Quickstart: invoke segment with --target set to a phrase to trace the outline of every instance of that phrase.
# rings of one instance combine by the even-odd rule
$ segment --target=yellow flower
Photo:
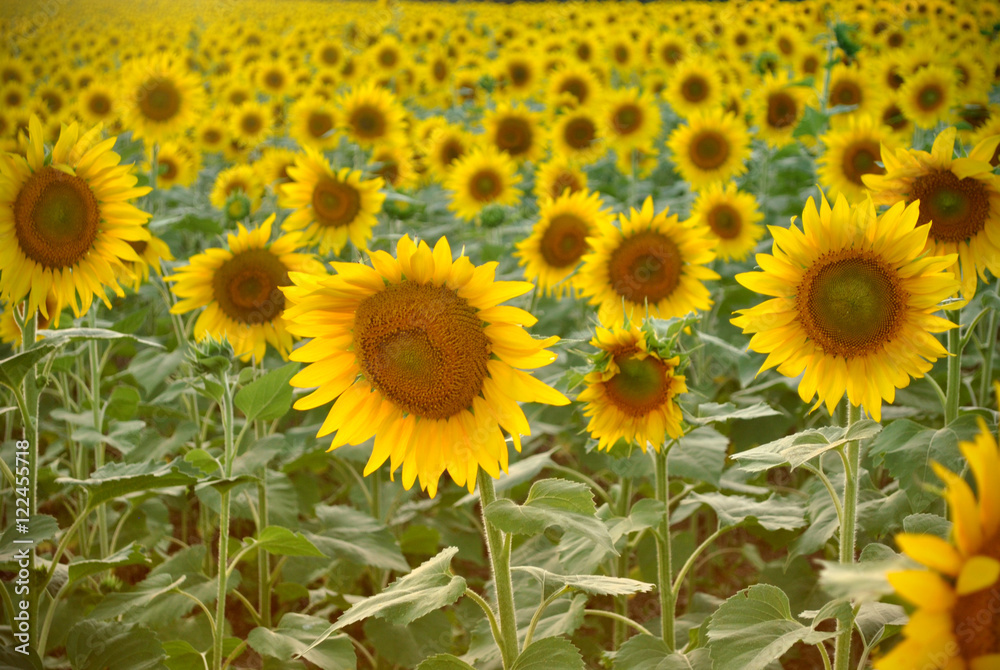
[[[600,130],[600,125],[594,113],[584,107],[573,110],[569,110],[554,122],[551,133],[554,153],[582,165],[590,164],[603,156],[606,151],[606,146]]]
[[[586,173],[572,162],[558,155],[539,165],[535,175],[535,182],[534,193],[538,199],[548,198],[556,199],[568,189],[570,193],[587,189],[587,178]]]
[[[663,96],[680,117],[687,118],[696,113],[710,111],[718,107],[723,100],[723,84],[717,68],[704,57],[686,58],[673,69]]]
[[[867,192],[862,177],[867,174],[884,175],[886,170],[878,165],[881,161],[881,145],[892,145],[890,133],[886,128],[867,115],[858,117],[852,115],[847,122],[847,126],[841,130],[830,130],[820,138],[825,150],[818,162],[817,175],[821,185],[827,188],[829,197],[834,200],[839,193],[843,193],[851,203],[857,203],[865,198]]]
[[[327,150],[334,149],[340,141],[340,135],[335,131],[337,120],[331,104],[327,101],[317,96],[303,96],[294,103],[289,110],[289,135],[303,148],[313,148],[319,150]]]
[[[124,127],[133,131],[134,135],[155,142],[181,135],[196,124],[204,103],[203,85],[198,78],[164,55],[158,55],[136,62],[122,74],[122,93],[125,100],[122,111]]]
[[[157,146],[157,172],[156,187],[166,189],[175,186],[186,188],[191,186],[197,178],[202,163],[200,151],[186,140],[170,140]],[[151,163],[147,163],[142,166],[145,171],[151,170]]]
[[[811,197],[803,211],[803,229],[768,227],[774,238],[773,253],[755,256],[762,271],[737,274],[736,281],[757,293],[774,297],[752,308],[738,311],[732,322],[746,333],[753,333],[749,348],[768,355],[760,371],[777,366],[778,372],[792,378],[802,375],[798,389],[801,400],[808,403],[818,394],[815,409],[824,402],[831,412],[846,391],[851,404],[864,407],[877,422],[881,418],[881,401],[894,402],[895,389],[907,387],[911,377],[921,378],[946,351],[932,334],[955,327],[954,323],[933,315],[941,301],[956,291],[958,284],[946,270],[955,257],[924,255],[927,227],[917,225],[917,206],[899,203],[877,218],[871,201],[852,207],[842,195],[832,209],[824,197],[818,211]]]
[[[231,220],[244,220],[259,209],[264,193],[264,188],[257,173],[251,165],[238,165],[224,170],[218,174],[210,196],[210,201],[213,206],[225,213],[227,218]]]
[[[719,258],[727,261],[731,260],[740,261],[746,258],[764,235],[765,229],[757,223],[762,220],[763,215],[759,210],[757,200],[752,194],[738,191],[735,184],[731,182],[723,186],[719,183],[714,184],[701,191],[692,208],[691,221],[697,225],[706,226],[717,240],[716,253]]]
[[[608,140],[610,146],[620,152],[626,152],[634,148],[646,148],[651,147],[659,135],[661,126],[660,112],[650,94],[641,92],[636,89],[615,89],[604,96],[602,117],[603,123],[603,134]]]
[[[340,120],[349,138],[356,143],[366,148],[382,143],[394,144],[403,141],[405,134],[404,122],[405,114],[393,95],[387,90],[371,84],[367,84],[358,87],[341,96],[337,103],[342,115]]]
[[[446,470],[458,485],[474,489],[479,467],[495,478],[508,469],[508,450],[501,427],[509,433],[519,451],[522,437],[531,433],[518,401],[563,405],[569,400],[522,370],[542,367],[556,358],[548,349],[558,338],[534,339],[521,328],[537,322],[529,312],[500,303],[531,290],[531,283],[494,281],[496,262],[476,267],[464,255],[454,261],[446,238],[441,238],[432,250],[425,242],[415,245],[407,235],[398,242],[396,258],[383,251],[370,252],[371,265],[335,262],[333,277],[292,273],[293,286],[284,290],[294,304],[286,312],[291,332],[312,339],[292,353],[291,359],[309,363],[292,381],[292,386],[317,389],[296,402],[295,409],[308,410],[335,401],[317,436],[322,437],[336,432],[330,448],[362,443],[374,436],[373,450],[363,473],[367,476],[389,459],[392,473],[402,466],[402,484],[409,489],[415,481],[434,498],[440,477]]]
[[[951,106],[955,103],[955,73],[943,66],[933,65],[921,69],[906,79],[899,91],[899,104],[903,113],[919,127],[925,129],[932,128],[948,118]]]
[[[763,80],[759,88],[753,92],[752,101],[753,116],[758,129],[758,137],[774,148],[780,148],[794,142],[793,132],[803,117],[807,104],[814,103],[815,93],[812,89],[801,86],[790,86],[791,80],[787,75],[768,74]]]
[[[672,153],[672,158],[682,178],[689,182],[695,190],[716,182],[725,182],[746,172],[745,162],[750,156],[750,142],[745,124],[734,115],[725,113],[720,108],[711,112],[695,114],[689,120],[688,125],[680,126],[671,133],[667,145]]]
[[[545,143],[540,122],[540,114],[521,106],[516,106],[506,103],[499,106],[494,110],[486,114],[483,122],[486,140],[498,150],[506,153],[519,163],[526,161],[536,161],[545,150]]]
[[[502,153],[492,147],[477,148],[456,161],[446,179],[444,186],[453,193],[449,209],[465,220],[474,220],[483,208],[490,204],[503,205],[514,205],[518,203],[522,194],[521,190],[514,187],[522,180],[517,173],[515,163],[506,153]]]

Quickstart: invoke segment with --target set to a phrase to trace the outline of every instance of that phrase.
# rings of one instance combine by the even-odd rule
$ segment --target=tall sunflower
[[[286,360],[293,345],[293,338],[287,327],[284,315],[286,303],[281,287],[290,285],[289,272],[323,274],[324,266],[308,254],[298,253],[299,237],[297,233],[287,234],[270,243],[274,217],[273,213],[259,228],[249,231],[240,223],[237,234],[229,234],[227,248],[210,250],[190,258],[187,264],[165,279],[173,284],[172,291],[180,299],[171,309],[172,314],[182,314],[204,307],[195,324],[194,335],[198,342],[208,339],[227,339],[233,348],[234,354],[245,360],[262,359],[269,343]]]
[[[764,235],[765,229],[758,224],[764,217],[753,194],[739,191],[734,183],[730,182],[724,186],[720,183],[713,184],[701,191],[692,208],[691,219],[695,224],[707,227],[717,240],[716,253],[718,257],[726,261],[733,260],[740,261],[746,258]]]
[[[905,388],[912,377],[921,378],[946,351],[932,334],[955,327],[954,323],[933,315],[941,301],[956,291],[959,283],[946,271],[956,256],[923,255],[927,227],[917,225],[918,207],[899,203],[877,218],[871,201],[852,207],[842,195],[832,209],[824,197],[818,211],[811,197],[803,210],[803,229],[768,227],[774,237],[773,254],[758,254],[756,258],[763,271],[737,274],[735,279],[745,287],[772,298],[752,308],[738,311],[733,323],[752,335],[749,348],[768,355],[760,371],[777,366],[778,372],[792,378],[802,375],[798,389],[801,400],[808,403],[818,394],[815,408],[824,403],[831,412],[846,391],[851,404],[864,407],[877,422],[881,418],[881,401],[893,402],[896,388]]]
[[[603,203],[598,193],[590,193],[585,190],[568,192],[555,199],[543,199],[540,209],[539,219],[535,224],[529,237],[517,244],[519,264],[525,267],[525,278],[536,283],[543,294],[553,293],[560,297],[570,288],[568,281],[584,255],[590,248],[586,240],[597,232],[599,222],[609,225],[613,222],[613,215],[602,207]]]
[[[139,258],[129,243],[151,239],[145,224],[150,216],[127,202],[150,192],[149,187],[136,187],[137,178],[131,174],[133,165],[120,165],[120,156],[111,150],[117,137],[98,142],[100,125],[82,134],[77,123],[64,127],[49,156],[45,155],[39,118],[31,117],[26,155],[6,154],[0,158],[0,298],[12,305],[28,296],[27,316],[39,312],[58,326],[59,312],[68,304],[77,318],[87,311],[96,295],[110,308],[105,288],[110,288],[119,296],[125,296],[114,274]],[[55,313],[51,315],[45,299],[51,295],[55,297]]]
[[[840,130],[830,130],[820,138],[826,150],[818,162],[817,174],[821,185],[827,188],[830,199],[835,199],[838,193],[843,193],[852,204],[865,198],[867,192],[862,177],[869,174],[885,174],[885,169],[878,164],[882,162],[880,147],[893,144],[889,130],[884,126],[875,122],[874,118],[866,115],[859,117],[852,115],[847,121],[846,127]]]
[[[751,99],[753,116],[758,127],[757,136],[774,148],[780,148],[794,142],[793,132],[803,117],[808,103],[814,102],[815,91],[802,86],[792,86],[790,77],[786,75],[767,74],[762,81],[759,89],[755,90]]]
[[[896,535],[896,542],[902,552],[928,569],[915,569],[889,573],[888,579],[898,595],[917,606],[902,632],[903,640],[873,664],[877,670],[907,670],[924,667],[928,670],[977,669],[995,667],[1000,655],[1000,621],[995,604],[997,590],[1000,586],[1000,466],[997,440],[980,417],[980,432],[973,441],[959,444],[975,479],[978,498],[962,476],[933,462],[934,471],[946,486],[944,494],[952,520],[951,539],[947,540],[935,535],[906,533]]]
[[[993,167],[989,162],[1000,143],[1000,135],[985,139],[975,146],[966,158],[953,158],[956,129],[952,127],[941,132],[935,139],[931,152],[902,149],[894,151],[883,147],[882,156],[886,171],[885,176],[867,175],[862,178],[876,205],[890,205],[902,201],[908,204],[919,201],[918,225],[928,224],[926,250],[937,255],[958,253],[957,259],[951,271],[961,279],[963,297],[970,298],[975,294],[977,273],[985,280],[985,268],[995,276],[1000,276],[1000,180],[992,173]]]
[[[629,326],[617,326],[611,329],[597,328],[590,344],[599,350],[594,370],[584,377],[585,389],[577,396],[577,401],[586,403],[583,414],[590,419],[586,430],[598,441],[598,450],[609,450],[620,438],[636,444],[645,452],[649,443],[658,453],[666,437],[679,438],[682,434],[682,415],[676,397],[687,390],[685,377],[676,373],[680,358],[663,355],[651,335],[634,323]]]
[[[725,182],[746,172],[745,162],[750,156],[750,140],[745,124],[734,115],[725,113],[720,108],[711,112],[692,115],[687,125],[677,127],[670,135],[667,144],[671,151],[673,160],[681,177],[690,183],[693,188],[698,189],[715,182]]]
[[[714,257],[714,243],[708,238],[706,230],[680,224],[677,215],[668,216],[667,209],[654,214],[653,200],[649,196],[640,210],[632,209],[628,215],[619,214],[621,228],[599,220],[597,235],[588,241],[593,251],[584,256],[577,283],[591,304],[599,306],[599,318],[603,324],[616,325],[627,319],[641,318],[645,314],[655,318],[668,318],[684,315],[693,310],[705,310],[712,304],[708,290],[702,282],[720,277],[706,266]]]
[[[935,65],[921,69],[908,78],[899,90],[899,104],[903,113],[919,127],[925,129],[932,128],[949,117],[951,106],[955,104],[955,73],[947,67]]]
[[[539,112],[533,112],[526,107],[504,103],[485,115],[483,122],[486,137],[490,144],[500,151],[505,152],[518,162],[537,160],[544,153],[545,145]]]
[[[473,220],[486,205],[516,205],[519,201],[523,191],[515,187],[521,180],[513,160],[506,154],[488,146],[484,148],[477,148],[455,162],[443,185],[452,192],[452,198],[449,208],[463,219]]]
[[[405,134],[405,113],[391,92],[371,84],[367,84],[355,88],[341,96],[338,101],[338,106],[342,112],[340,120],[349,138],[363,147],[370,147],[382,143],[394,144],[403,141]]]
[[[622,88],[610,91],[605,96],[603,102],[602,120],[604,125],[603,133],[612,148],[621,153],[636,148],[646,148],[651,146],[660,134],[661,124],[660,112],[650,94],[641,92],[637,89]]]
[[[349,239],[357,249],[365,249],[386,195],[381,191],[385,182],[380,178],[364,180],[360,171],[353,171],[345,167],[335,173],[322,155],[311,149],[306,149],[305,153],[299,156],[294,166],[287,169],[292,181],[279,187],[279,206],[296,210],[281,224],[285,231],[303,231],[302,244],[318,244],[320,254],[331,252],[339,254]]]
[[[534,369],[552,362],[556,354],[547,350],[558,338],[534,339],[521,328],[537,322],[529,312],[500,303],[532,290],[529,282],[494,281],[496,262],[476,267],[464,255],[453,261],[448,241],[442,237],[432,250],[425,242],[414,244],[407,235],[397,243],[396,258],[384,251],[370,252],[371,265],[335,262],[333,277],[291,273],[294,285],[284,289],[293,304],[286,312],[292,334],[314,338],[292,353],[291,359],[310,364],[292,379],[292,386],[317,389],[296,402],[296,409],[307,410],[335,401],[319,433],[319,438],[336,432],[330,448],[362,443],[374,436],[373,450],[364,471],[367,476],[389,459],[392,473],[402,466],[402,484],[409,489],[415,481],[434,498],[442,474],[446,471],[458,485],[474,489],[479,467],[495,477],[508,468],[508,451],[501,428],[509,432],[518,451],[522,436],[531,432],[518,401],[563,405],[569,400],[519,368]]]
[[[181,135],[196,124],[204,103],[204,94],[201,82],[191,73],[165,55],[158,55],[134,63],[122,75],[122,95],[124,103],[121,111],[125,128],[133,131],[134,135],[155,142]]]

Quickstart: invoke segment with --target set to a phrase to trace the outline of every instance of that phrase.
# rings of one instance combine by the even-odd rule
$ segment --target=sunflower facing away
[[[270,243],[274,217],[273,213],[259,228],[249,231],[240,223],[236,235],[228,234],[228,249],[212,249],[194,256],[165,281],[173,282],[173,293],[181,299],[171,309],[171,313],[182,314],[204,307],[195,324],[194,334],[197,341],[226,338],[233,348],[233,353],[247,361],[251,356],[259,361],[263,359],[267,344],[272,345],[285,360],[294,343],[284,317],[286,302],[280,287],[289,285],[289,272],[324,273],[323,265],[308,254],[298,253],[299,237],[297,233],[287,234]]]
[[[150,217],[127,201],[149,193],[149,187],[135,187],[137,179],[131,172],[133,165],[119,165],[120,156],[112,151],[116,137],[99,142],[100,125],[81,135],[78,124],[64,126],[49,158],[45,157],[40,120],[31,117],[26,155],[6,154],[0,158],[0,296],[11,306],[28,296],[28,317],[39,311],[57,327],[59,312],[68,304],[77,318],[87,311],[96,295],[110,308],[104,287],[110,287],[119,297],[125,295],[115,278],[115,270],[123,270],[126,263],[141,260],[129,244],[150,239],[145,223]],[[50,315],[45,298],[51,294],[55,296],[55,314]]]
[[[688,226],[679,222],[677,215],[668,216],[667,209],[654,214],[653,201],[649,196],[640,210],[632,209],[629,215],[619,214],[621,228],[598,220],[598,234],[588,240],[593,250],[585,256],[578,278],[579,286],[592,305],[599,305],[599,319],[603,324],[616,325],[627,319],[640,318],[644,315],[664,319],[684,315],[693,310],[705,310],[712,304],[708,290],[702,282],[720,277],[705,265],[714,259],[714,242],[710,240],[705,229]]]
[[[884,176],[869,175],[862,178],[877,205],[890,205],[902,201],[908,204],[918,201],[920,210],[918,225],[928,224],[927,251],[936,254],[959,254],[951,271],[961,279],[963,297],[971,299],[976,289],[977,274],[985,280],[985,268],[995,276],[1000,276],[1000,179],[992,173],[992,166],[989,162],[1000,142],[1000,135],[985,139],[972,149],[967,158],[953,158],[956,129],[952,127],[943,131],[936,137],[931,152],[902,149],[893,151],[883,147],[882,156],[886,171]]]
[[[716,255],[725,261],[733,260],[740,261],[746,258],[764,235],[765,230],[759,223],[763,217],[754,194],[738,191],[734,183],[730,182],[724,186],[718,182],[701,191],[692,208],[691,219],[695,224],[706,226],[717,239]]]
[[[608,210],[603,210],[600,195],[583,190],[565,194],[554,200],[546,199],[542,201],[538,222],[534,226],[530,236],[517,244],[519,264],[523,266],[526,279],[537,283],[544,296],[551,293],[561,297],[570,287],[569,279],[585,253],[590,249],[587,239],[597,232],[598,221],[610,226],[614,217]]]
[[[768,227],[774,238],[773,255],[758,254],[756,260],[762,271],[737,274],[735,279],[745,287],[772,298],[752,308],[738,311],[732,323],[753,335],[748,348],[768,355],[760,371],[777,366],[778,372],[792,378],[802,375],[798,389],[801,400],[808,403],[819,393],[815,409],[824,402],[831,412],[846,391],[851,404],[864,407],[875,420],[880,422],[882,401],[893,402],[896,388],[906,388],[911,377],[921,378],[946,351],[932,334],[955,327],[954,323],[933,315],[941,301],[957,291],[958,283],[947,270],[956,256],[924,255],[927,226],[917,226],[918,207],[899,203],[877,218],[871,201],[852,207],[842,195],[831,208],[824,196],[818,211],[811,197],[803,210],[803,229]]]
[[[325,254],[332,250],[334,254],[339,254],[349,239],[357,249],[364,249],[386,196],[381,190],[385,182],[381,179],[363,180],[360,172],[344,168],[335,173],[322,155],[312,149],[306,149],[305,154],[299,156],[294,166],[287,168],[292,181],[279,187],[279,206],[296,210],[281,224],[285,231],[303,231],[302,244],[318,244],[320,253]]]
[[[1000,656],[1000,622],[995,604],[1000,581],[1000,457],[997,441],[980,417],[980,432],[972,442],[962,442],[959,446],[975,479],[978,499],[963,477],[934,462],[934,471],[946,484],[945,495],[952,520],[952,537],[949,541],[935,535],[904,533],[896,535],[896,542],[902,552],[930,570],[915,569],[889,573],[888,579],[898,595],[917,606],[902,632],[904,639],[874,664],[877,670],[909,670],[913,668],[932,670],[986,670],[997,667]]]
[[[515,187],[521,180],[514,162],[510,156],[492,147],[488,146],[474,149],[455,162],[444,183],[445,188],[453,193],[449,209],[465,220],[473,220],[486,205],[514,205],[518,203],[522,194],[521,190]]]
[[[598,442],[598,450],[609,450],[620,438],[636,444],[645,452],[649,443],[658,453],[667,436],[678,439],[682,434],[682,414],[676,398],[687,391],[685,376],[675,374],[680,357],[665,357],[657,353],[656,343],[636,323],[626,327],[618,326],[611,329],[597,328],[590,344],[600,350],[595,370],[587,374],[584,380],[586,387],[576,399],[586,404],[582,413],[591,419],[586,429]]]
[[[532,290],[529,282],[494,281],[496,262],[476,267],[464,255],[453,261],[448,241],[442,237],[432,250],[424,241],[416,245],[406,235],[398,242],[396,258],[384,251],[369,252],[373,267],[351,263],[333,263],[337,275],[325,276],[291,273],[293,284],[284,291],[294,304],[286,312],[292,334],[314,338],[292,353],[291,359],[310,363],[292,379],[292,386],[317,389],[295,403],[296,409],[307,410],[335,401],[317,436],[335,434],[330,448],[362,443],[374,436],[373,450],[363,474],[368,475],[389,459],[392,473],[402,466],[402,483],[408,490],[418,477],[421,488],[434,497],[445,469],[458,485],[474,489],[479,467],[495,478],[508,469],[508,451],[501,428],[509,432],[518,451],[521,437],[531,432],[518,401],[565,405],[569,399],[518,368],[533,369],[552,363],[556,355],[548,350],[559,338],[535,339],[522,329],[537,322],[527,311],[500,303]]]
[[[667,143],[672,153],[672,158],[682,178],[689,182],[695,190],[716,182],[723,182],[740,175],[746,171],[745,161],[750,157],[750,140],[745,124],[735,116],[718,109],[711,112],[694,114],[687,125],[680,126],[671,133]]]

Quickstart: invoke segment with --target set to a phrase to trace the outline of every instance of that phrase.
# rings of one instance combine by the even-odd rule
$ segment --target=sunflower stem
[[[509,669],[513,664],[519,653],[512,581],[510,566],[510,543],[506,542],[502,532],[491,524],[486,516],[486,508],[497,499],[493,479],[485,470],[479,469],[478,482],[483,523],[498,604],[501,642],[500,647],[504,668]]]
[[[632,483],[630,478],[625,477],[621,480],[617,512],[619,517],[628,517],[631,507]],[[616,576],[620,578],[627,578],[629,569],[628,542],[626,541],[625,545],[616,560]],[[613,630],[613,649],[617,650],[626,639],[627,631],[625,621],[615,619]],[[614,611],[623,617],[627,617],[628,611],[628,599],[625,595],[614,598]]]
[[[91,399],[94,429],[99,438],[95,451],[95,469],[99,469],[104,465],[106,453],[106,445],[100,437],[103,436],[103,414],[100,395],[101,373],[97,340],[91,339],[88,344],[91,390]],[[102,505],[97,510],[100,555],[102,559],[109,555],[109,543],[106,506]],[[89,315],[90,327],[96,328],[96,315],[97,309],[96,305]]]
[[[230,490],[226,488],[221,491],[219,532],[218,567],[218,584],[213,655],[213,669],[221,670],[224,659],[223,648],[226,618],[225,617],[228,569],[228,552],[230,509]],[[223,468],[225,477],[229,478],[232,474],[233,448],[234,443],[233,434],[233,393],[227,373],[223,372],[221,380],[224,389],[221,406],[224,437]]]
[[[659,597],[661,612],[661,637],[671,652],[675,649],[674,613],[675,595],[672,583],[672,553],[670,535],[670,528],[668,454],[676,439],[654,453],[655,472],[656,499],[664,504],[664,510],[659,529],[656,535]]]
[[[858,494],[858,482],[860,470],[860,443],[856,440],[846,443],[844,460],[845,470],[845,480],[842,521],[840,531],[840,545],[839,558],[841,564],[853,564],[855,559]],[[848,670],[850,663],[854,618],[853,614],[845,620],[840,621],[840,628],[835,644],[835,670]],[[847,424],[848,428],[860,419],[860,407],[847,402]]]
[[[961,362],[962,352],[960,330],[959,326],[948,331],[947,340],[949,356],[947,366],[947,380],[945,414],[944,421],[946,426],[950,424],[958,417],[959,398],[961,393]]]
[[[979,396],[980,405],[984,406],[988,404],[989,391],[992,378],[993,362],[997,340],[998,318],[998,310],[992,309],[987,322],[987,329],[981,374]],[[995,292],[1000,295],[1000,278],[995,278]]]

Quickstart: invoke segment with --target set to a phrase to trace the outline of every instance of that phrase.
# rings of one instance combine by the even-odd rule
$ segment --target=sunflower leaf
[[[537,640],[525,648],[513,663],[512,670],[584,670],[585,666],[579,651],[574,644],[564,637],[549,637]]]
[[[417,666],[415,670],[475,670],[472,666],[466,663],[457,657],[450,654],[439,654],[426,659]]]
[[[247,644],[262,656],[272,657],[284,662],[290,661],[294,655],[301,653],[303,658],[315,665],[331,670],[344,670],[356,668],[357,660],[353,646],[347,636],[341,636],[330,638],[308,650],[303,652],[318,632],[328,625],[328,621],[322,618],[289,612],[283,615],[276,629],[272,630],[264,627],[258,627],[250,631],[247,637]]]
[[[614,658],[614,670],[711,670],[712,665],[708,650],[704,648],[697,649],[688,654],[672,652],[660,638],[650,635],[637,635],[624,643]]]
[[[632,579],[593,575],[559,575],[534,566],[514,566],[512,570],[525,572],[531,575],[543,585],[556,586],[565,586],[594,595],[632,595],[637,593],[650,591],[655,585]]]
[[[95,509],[100,505],[110,500],[123,497],[129,494],[176,486],[186,486],[194,483],[201,478],[201,471],[181,459],[176,459],[169,464],[151,463],[136,463],[132,464],[110,463],[93,472],[89,479],[57,478],[56,484],[74,484],[85,488],[88,493],[88,509]]]
[[[293,390],[289,382],[299,369],[299,365],[295,363],[290,363],[282,367],[271,371],[245,386],[237,393],[234,399],[235,404],[246,416],[247,421],[252,421],[258,419],[266,421],[273,420],[285,415],[291,408]]]
[[[693,493],[688,497],[691,502],[697,504],[708,504],[716,513],[721,527],[737,525],[751,518],[755,519],[760,526],[767,530],[792,530],[805,526],[804,506],[793,499],[774,496],[762,501],[743,496],[710,492],[705,494]]]

